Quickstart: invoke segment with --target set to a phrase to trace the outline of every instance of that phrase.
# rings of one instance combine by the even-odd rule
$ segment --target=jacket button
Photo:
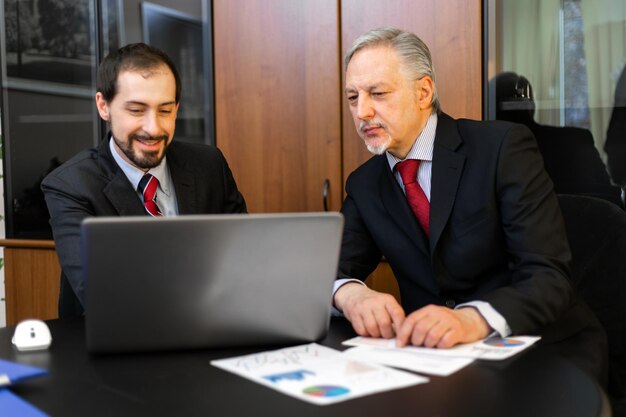
[[[454,308],[456,304],[454,300],[450,299],[448,300],[446,300],[445,305],[450,308]]]

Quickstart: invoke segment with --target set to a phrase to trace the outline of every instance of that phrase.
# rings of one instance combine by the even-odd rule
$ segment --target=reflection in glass
[[[622,71],[616,86],[613,111],[610,118],[606,141],[604,149],[607,154],[608,164],[609,170],[614,182],[626,188],[626,65]]]
[[[11,77],[85,86],[91,86],[91,74],[92,58],[94,53],[91,4],[90,0],[5,0],[5,15],[7,42],[6,47],[6,65],[7,75]]]
[[[626,64],[626,3],[622,0],[600,0],[591,2],[578,0],[490,0],[489,7],[495,30],[489,37],[487,117],[514,120],[522,117],[537,137],[544,160],[558,192],[572,192],[599,196],[621,203],[620,190],[614,186],[625,184],[614,168],[626,166],[626,160],[617,161],[608,153],[619,154],[607,138],[611,126],[618,127],[623,124],[623,113],[613,110],[614,104],[620,106],[615,94],[620,73]],[[533,88],[532,104],[532,114],[522,114],[514,105],[522,103],[515,95],[515,85],[502,80],[511,73],[525,78]]]
[[[47,209],[39,184],[46,174],[84,148],[92,146],[98,139],[98,123],[94,115],[93,97],[95,88],[93,70],[96,60],[95,25],[95,0],[4,0],[4,19],[1,23],[3,77],[2,81],[5,185],[6,205],[6,233],[8,238],[51,238]]]
[[[205,143],[206,124],[204,118],[205,111],[204,88],[205,77],[203,70],[203,34],[202,21],[172,9],[145,2],[142,5],[143,27],[144,31],[143,36],[145,42],[162,50],[173,60],[180,74],[183,92],[176,123],[176,139],[190,142]]]

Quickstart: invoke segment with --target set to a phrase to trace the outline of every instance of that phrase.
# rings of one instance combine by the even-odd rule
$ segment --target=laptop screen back
[[[206,215],[157,218],[139,217],[91,218],[82,222],[81,253],[86,281],[86,330],[88,351],[95,352],[138,351],[277,344],[316,340],[324,336],[328,327],[333,282],[336,276],[344,218],[338,213],[291,213],[286,214],[228,215]]]

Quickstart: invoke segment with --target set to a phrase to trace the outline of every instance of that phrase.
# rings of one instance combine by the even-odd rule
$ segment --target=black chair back
[[[609,374],[608,391],[613,403],[615,416],[626,416],[626,212],[616,205],[602,199],[583,196],[567,195],[559,195],[559,201],[564,218],[568,238],[572,254],[572,278],[579,295],[588,304],[604,327],[608,337],[609,357]]]

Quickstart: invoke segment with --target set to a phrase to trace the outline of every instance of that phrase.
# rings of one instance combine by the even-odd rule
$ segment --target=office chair
[[[526,125],[532,132],[535,137],[544,161],[545,168],[553,182],[557,193],[583,195],[605,199],[623,207],[624,203],[621,197],[622,190],[618,187],[612,185],[605,165],[595,145],[593,135],[589,130],[570,126],[551,126],[537,123],[534,119],[535,113],[534,93],[530,81],[522,75],[512,72],[502,72],[489,82],[495,85],[496,95],[496,119],[509,121]]]
[[[568,239],[572,254],[572,279],[579,295],[589,306],[602,324],[607,334],[609,355],[609,371],[608,392],[613,405],[614,416],[626,417],[626,258],[626,212],[616,205],[601,199],[584,196],[566,195],[558,195],[559,201],[563,215]]]

